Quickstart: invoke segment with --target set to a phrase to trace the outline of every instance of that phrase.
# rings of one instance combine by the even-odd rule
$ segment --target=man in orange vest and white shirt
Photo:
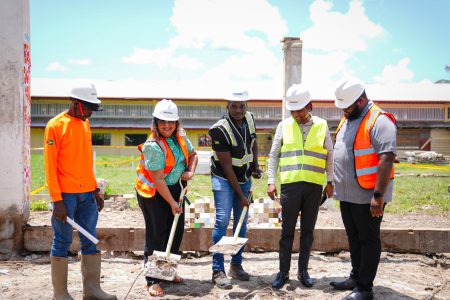
[[[352,78],[344,81],[335,91],[336,98],[335,103],[336,107],[343,110],[344,115],[337,129],[334,151],[334,173],[335,193],[334,198],[340,201],[341,214],[348,238],[352,269],[349,277],[343,281],[334,281],[330,283],[335,289],[353,291],[343,299],[351,300],[373,299],[373,283],[377,270],[381,253],[380,227],[386,203],[392,201],[394,171],[393,166],[396,150],[396,122],[394,116],[383,111],[368,98],[365,92],[364,83],[357,79]]]

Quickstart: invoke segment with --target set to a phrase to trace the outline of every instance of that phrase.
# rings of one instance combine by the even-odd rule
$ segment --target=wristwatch
[[[375,191],[373,195],[374,198],[379,198],[383,197],[383,194],[380,192],[379,191]]]

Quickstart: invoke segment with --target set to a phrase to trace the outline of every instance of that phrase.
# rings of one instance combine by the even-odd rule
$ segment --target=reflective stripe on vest
[[[283,144],[281,148],[280,159],[280,178],[282,184],[303,181],[324,185],[326,179],[325,175],[326,167],[326,160],[328,151],[324,148],[324,144],[326,136],[327,126],[327,122],[320,118],[313,116],[313,121],[304,146],[302,133],[297,122],[291,117],[283,121],[282,130],[283,128]]]
[[[375,187],[377,176],[377,171],[379,160],[378,154],[377,154],[372,146],[370,139],[370,134],[375,122],[380,115],[386,115],[395,125],[396,123],[395,117],[391,114],[385,112],[375,105],[373,105],[364,117],[359,126],[356,134],[353,148],[354,156],[355,171],[358,184],[365,189],[372,189]],[[343,117],[337,129],[336,134],[337,134],[347,118]],[[393,179],[395,174],[394,168],[392,168],[390,179]]]
[[[214,124],[212,128],[222,126],[225,130],[231,143],[231,146],[235,147],[239,145],[238,144],[235,136],[230,125],[226,119],[222,119]],[[252,162],[254,157],[252,152],[248,154],[244,154],[243,158],[238,158],[232,157],[232,165],[237,167],[241,167]],[[250,134],[254,134],[256,131],[255,124],[251,115],[249,112],[246,112],[245,117],[249,130]],[[219,161],[216,151],[212,150],[212,155],[213,153],[214,160]]]
[[[159,145],[165,156],[166,160],[164,171],[165,177],[169,174],[173,168],[175,164],[175,159],[171,150],[164,138],[157,140],[151,136],[144,144],[139,145],[138,148],[141,153],[141,158],[139,163],[136,169],[137,175],[135,183],[135,189],[141,196],[146,198],[150,198],[154,196],[156,192],[156,188],[149,172],[145,167],[145,158],[142,152],[142,148],[145,143],[156,142]],[[176,133],[176,138],[185,158],[185,162],[187,167],[189,161],[187,143],[187,138],[184,131],[181,128],[180,133]]]

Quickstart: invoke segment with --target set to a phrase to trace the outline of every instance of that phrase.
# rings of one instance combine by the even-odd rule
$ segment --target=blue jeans
[[[98,212],[97,203],[92,192],[87,192],[85,193],[62,193],[63,202],[67,211],[67,215],[87,231],[95,237],[96,237],[96,228],[98,217]],[[72,240],[73,234],[73,229],[71,225],[65,222],[62,222],[53,217],[51,220],[54,233],[54,237],[50,255],[57,257],[67,257]],[[95,244],[93,244],[90,240],[80,233],[79,236],[82,254],[95,254],[98,252]]]
[[[242,210],[240,206],[240,199],[234,191],[228,181],[219,177],[212,175],[211,177],[216,213],[216,219],[212,234],[213,243],[216,244],[222,237],[226,235],[227,228],[229,224],[232,210],[234,219],[233,226],[233,233],[235,232],[240,216]],[[212,271],[224,271],[224,255],[219,253],[213,253],[213,260]],[[242,254],[244,247],[242,247],[237,254],[232,256],[231,264],[242,264]],[[243,224],[239,233],[239,237],[246,237],[248,212],[244,220]],[[251,187],[251,180],[243,184],[239,184],[245,196],[247,196]]]

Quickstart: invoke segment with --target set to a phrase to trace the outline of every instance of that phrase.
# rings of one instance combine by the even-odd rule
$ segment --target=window
[[[137,146],[143,143],[147,140],[147,134],[125,134],[125,146]]]
[[[211,139],[209,135],[207,134],[199,134],[198,137],[198,146],[201,147],[211,146]]]
[[[111,134],[109,133],[92,133],[92,145],[107,146],[111,145]]]

